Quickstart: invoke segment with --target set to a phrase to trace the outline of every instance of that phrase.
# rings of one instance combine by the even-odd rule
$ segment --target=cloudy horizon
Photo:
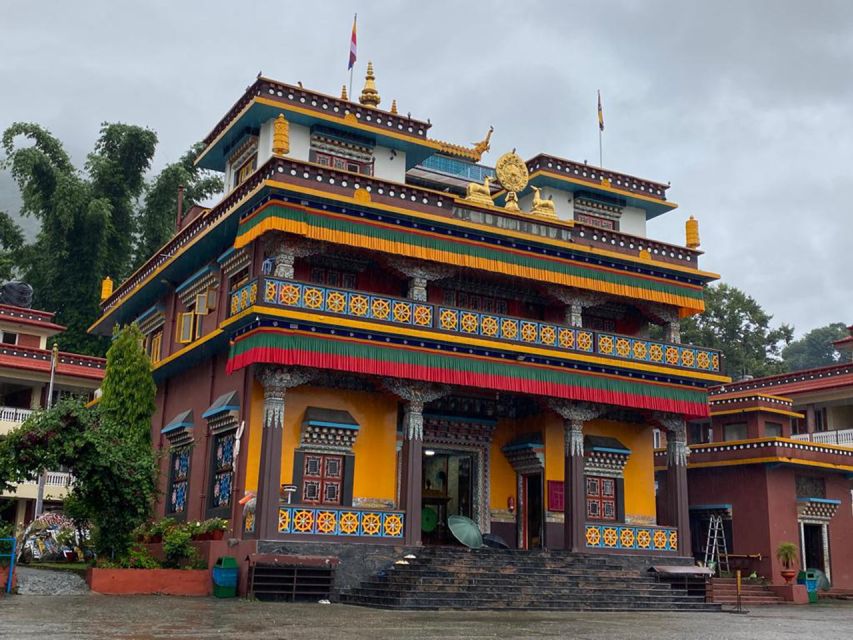
[[[648,237],[684,245],[684,222],[690,214],[700,220],[702,267],[754,297],[774,318],[772,324],[793,323],[797,335],[832,322],[853,323],[848,254],[853,227],[843,193],[853,185],[853,4],[842,2],[701,2],[649,1],[487,3],[329,2],[310,5],[268,0],[249,3],[202,2],[126,4],[99,0],[83,3],[3,3],[1,78],[5,98],[0,105],[0,128],[17,121],[37,122],[52,131],[81,168],[104,120],[148,126],[160,136],[152,173],[180,157],[190,145],[204,137],[258,74],[334,95],[347,80],[346,66],[353,11],[359,11],[358,60],[353,88],[358,94],[368,59],[374,62],[383,108],[396,99],[400,111],[432,122],[431,137],[466,144],[481,139],[491,125],[496,127],[486,165],[514,146],[524,158],[541,152],[598,164],[596,90],[601,90],[605,122],[604,167],[673,185],[667,194],[680,208],[649,223]],[[8,174],[0,175],[0,208],[15,214],[20,199]]]

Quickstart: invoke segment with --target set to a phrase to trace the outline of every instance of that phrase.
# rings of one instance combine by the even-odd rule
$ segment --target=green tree
[[[783,346],[792,340],[793,329],[785,323],[774,329],[770,328],[771,315],[767,314],[755,299],[733,286],[721,283],[707,288],[705,294],[706,309],[702,314],[683,320],[681,324],[682,342],[719,349],[724,353],[727,374],[736,379],[745,374],[760,376],[781,372],[783,367],[780,355]]]
[[[154,404],[154,386],[150,379],[150,364],[141,347],[131,348],[129,343],[139,337],[139,329],[132,327],[119,332],[115,340],[122,345],[108,360],[106,376],[112,379],[111,385],[104,389],[101,404],[87,409],[81,399],[64,399],[48,410],[37,412],[0,442],[0,490],[9,490],[16,483],[35,479],[41,469],[68,468],[75,478],[68,501],[69,510],[75,518],[88,520],[93,527],[96,549],[102,556],[123,557],[130,547],[132,530],[150,518],[157,485],[156,462],[150,439],[150,422]],[[142,407],[125,414],[118,413],[135,401]],[[141,373],[143,365],[148,368],[147,380]]]
[[[144,185],[144,174],[150,166],[157,140],[156,134],[149,130],[125,124],[104,124],[94,150],[87,158],[85,174],[76,170],[59,141],[37,124],[15,123],[3,132],[2,143],[6,156],[3,166],[8,169],[21,190],[23,215],[36,217],[41,227],[34,243],[23,247],[17,252],[19,269],[23,278],[34,287],[34,306],[57,312],[57,320],[69,328],[60,339],[65,350],[102,355],[107,342],[99,337],[87,335],[86,329],[99,315],[100,281],[108,275],[118,282],[126,276],[130,268],[132,243],[136,230],[134,208]],[[27,145],[15,144],[22,137],[28,141]]]
[[[801,339],[789,343],[782,351],[782,357],[785,369],[789,371],[794,371],[824,366],[837,363],[840,359],[841,355],[832,343],[849,335],[845,323],[837,322],[814,329],[805,334]]]
[[[177,194],[179,186],[184,186],[184,211],[188,211],[190,207],[200,204],[223,189],[223,183],[220,177],[195,165],[195,161],[204,147],[203,143],[197,143],[176,162],[166,166],[145,190],[144,203],[139,215],[139,231],[135,251],[135,266],[138,267],[162,247],[175,234],[177,206]]]
[[[136,324],[132,324],[117,332],[107,354],[107,365],[104,379],[101,386],[103,392],[99,405],[103,414],[111,419],[112,424],[121,425],[123,433],[132,438],[141,445],[150,446],[151,417],[155,410],[156,386],[151,375],[150,361],[143,348],[144,336]]]
[[[6,212],[0,211],[0,283],[13,279],[17,275],[18,267],[20,260],[20,251],[24,244],[24,236],[21,228]]]

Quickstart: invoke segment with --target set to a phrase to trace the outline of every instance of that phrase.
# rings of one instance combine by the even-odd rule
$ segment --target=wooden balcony
[[[246,284],[231,294],[229,312],[232,317],[257,304],[266,306],[297,309],[339,317],[378,321],[417,330],[428,329],[453,334],[556,349],[572,353],[602,356],[628,362],[638,362],[712,374],[721,374],[721,353],[716,351],[687,345],[673,344],[559,324],[464,309],[359,291],[334,288],[272,277],[262,277]]]

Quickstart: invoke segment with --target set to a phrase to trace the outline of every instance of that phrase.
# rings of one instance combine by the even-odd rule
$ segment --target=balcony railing
[[[32,410],[12,407],[4,407],[0,407],[0,421],[5,422],[22,423],[32,414]]]
[[[625,360],[720,374],[720,353],[713,350],[655,341],[534,320],[463,309],[358,291],[332,288],[285,279],[264,277],[250,282],[231,294],[230,314],[235,315],[257,303],[278,307],[295,308],[364,320],[376,320],[419,329],[432,329],[455,334],[558,349],[576,353],[592,354]]]
[[[853,427],[846,429],[842,429],[829,431],[800,434],[791,436],[793,440],[805,441],[823,444],[829,444],[849,447],[853,447]]]
[[[73,481],[73,477],[70,473],[64,472],[55,472],[49,471],[46,475],[45,485],[52,487],[64,487],[69,486]]]

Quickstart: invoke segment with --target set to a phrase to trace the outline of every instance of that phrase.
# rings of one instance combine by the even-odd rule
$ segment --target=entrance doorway
[[[803,535],[803,551],[805,563],[805,568],[812,569],[817,569],[826,572],[824,553],[823,525],[803,523],[802,527]]]
[[[425,448],[423,456],[422,515],[422,540],[424,544],[453,544],[454,540],[447,526],[447,518],[452,515],[459,515],[474,519],[473,491],[477,470],[474,456],[469,452]]]
[[[521,498],[522,512],[522,544],[524,549],[542,548],[544,544],[544,520],[543,497],[543,477],[541,473],[522,475],[522,494]]]

